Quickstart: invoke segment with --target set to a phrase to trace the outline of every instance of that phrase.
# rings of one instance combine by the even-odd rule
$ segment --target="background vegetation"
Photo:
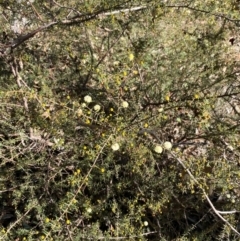
[[[240,104],[238,31],[240,18],[238,1],[167,1],[146,0],[142,1],[105,0],[85,1],[38,1],[28,0],[9,1],[1,0],[0,5],[1,14],[0,75],[0,205],[1,240],[179,240],[239,240],[240,231],[239,212],[240,208],[239,169],[240,154],[239,127]]]

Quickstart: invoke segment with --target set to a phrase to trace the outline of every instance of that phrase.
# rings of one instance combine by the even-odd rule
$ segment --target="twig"
[[[134,7],[130,8],[117,10],[104,13],[98,15],[101,17],[102,16],[107,16],[121,13],[125,13],[130,12],[142,10],[147,8],[147,6],[137,6],[139,7]]]
[[[68,232],[70,240],[73,241],[73,239],[71,233],[69,229],[69,227],[67,227]]]
[[[226,212],[222,211],[218,211],[214,206],[210,199],[203,188],[199,185],[199,188],[202,190],[203,194],[207,200],[212,209],[217,216],[233,230],[236,234],[240,236],[240,233],[224,218],[223,218],[221,214],[229,214],[237,212],[238,211],[228,211]],[[170,154],[181,164],[181,165],[184,169],[189,175],[193,181],[197,184],[200,184],[190,171],[184,164],[182,160],[179,158],[173,153]]]
[[[30,4],[36,14],[41,21],[43,22],[43,20],[41,16],[38,12],[34,6],[31,2],[30,0],[29,2]]]
[[[31,32],[24,35],[21,35],[13,41],[14,42],[10,45],[12,49],[16,48],[17,47],[29,39],[33,37],[38,33],[52,26],[57,24],[58,22],[54,21],[56,22],[52,22],[46,25],[44,25],[40,27],[35,30],[31,31]]]

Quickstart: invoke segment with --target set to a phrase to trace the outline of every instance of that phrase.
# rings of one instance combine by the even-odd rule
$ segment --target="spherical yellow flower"
[[[129,55],[129,59],[130,61],[134,60],[134,56],[131,52]]]
[[[164,145],[164,149],[169,150],[173,149],[172,148],[172,143],[168,141],[166,141],[165,143],[164,141],[163,147]]]
[[[178,146],[175,150],[176,152],[180,152],[181,150]]]
[[[115,151],[119,150],[120,147],[118,143],[116,143],[111,146],[111,147],[113,151]]]
[[[127,101],[123,101],[122,104],[123,109],[124,108],[128,108],[129,104]]]
[[[88,95],[87,94],[84,98],[84,101],[87,103],[91,103],[92,101],[92,97]]]
[[[194,94],[194,98],[197,99],[199,99],[199,94],[195,93],[197,94]]]
[[[155,152],[160,154],[161,152],[162,154],[163,149],[160,145],[156,145],[154,149]]]
[[[85,210],[89,213],[92,213],[92,209],[91,208],[87,208],[87,210]]]
[[[72,222],[70,220],[66,220],[66,224],[68,225]]]
[[[144,226],[148,226],[148,222],[146,221],[144,221]]]
[[[133,70],[133,74],[135,75],[139,73],[138,72],[137,70]]]
[[[97,104],[97,105],[94,106],[94,110],[97,112],[100,111],[101,107],[101,106]]]
[[[166,101],[169,101],[170,100],[170,96],[168,95],[166,95],[165,98]]]

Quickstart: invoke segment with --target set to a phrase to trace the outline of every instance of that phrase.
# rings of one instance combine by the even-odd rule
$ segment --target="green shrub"
[[[235,45],[231,46],[228,40],[237,28],[238,13],[232,10],[234,5],[230,0],[221,5],[214,1],[201,2],[196,0],[189,4],[179,6],[179,1],[159,5],[156,1],[148,1],[144,4],[137,1],[126,2],[122,1],[87,1],[81,4],[76,1],[60,1],[52,3],[25,1],[10,2],[7,7],[5,1],[1,3],[3,30],[1,53],[0,101],[0,152],[1,162],[0,193],[1,207],[0,212],[1,240],[112,240],[116,239],[137,240],[213,240],[238,239],[238,226],[239,194],[239,91],[238,62]],[[33,33],[39,26],[46,26],[37,30]],[[225,214],[217,211],[230,212]]]

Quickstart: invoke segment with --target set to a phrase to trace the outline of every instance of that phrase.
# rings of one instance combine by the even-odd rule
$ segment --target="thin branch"
[[[43,19],[34,6],[31,2],[30,0],[29,2],[32,8],[36,14],[39,19],[43,22]]]
[[[225,214],[230,214],[239,213],[239,211],[234,210],[232,211],[219,211],[217,212],[224,215]]]
[[[125,9],[117,10],[104,13],[103,13],[99,15],[100,17],[103,16],[116,15],[114,14],[124,13],[137,11],[142,10],[147,8],[147,6],[143,6],[145,5],[141,6],[135,7]]]
[[[213,204],[207,194],[204,189],[200,187],[200,184],[199,187],[202,190],[203,194],[207,200],[210,206],[216,215],[225,223],[238,235],[240,236],[240,233],[224,218],[223,218],[221,214],[228,214],[238,212],[236,211],[230,211],[226,212],[222,211],[218,211]],[[199,182],[197,180],[190,171],[184,164],[182,160],[175,155],[176,154],[171,153],[171,154],[180,164],[189,175],[193,181],[197,184],[199,184]]]
[[[47,29],[52,26],[57,24],[58,22],[54,21],[56,22],[52,22],[46,25],[44,25],[31,32],[24,35],[21,35],[12,42],[10,46],[11,46],[11,49],[13,49],[17,47],[29,39],[33,37],[38,33],[46,29]]]

